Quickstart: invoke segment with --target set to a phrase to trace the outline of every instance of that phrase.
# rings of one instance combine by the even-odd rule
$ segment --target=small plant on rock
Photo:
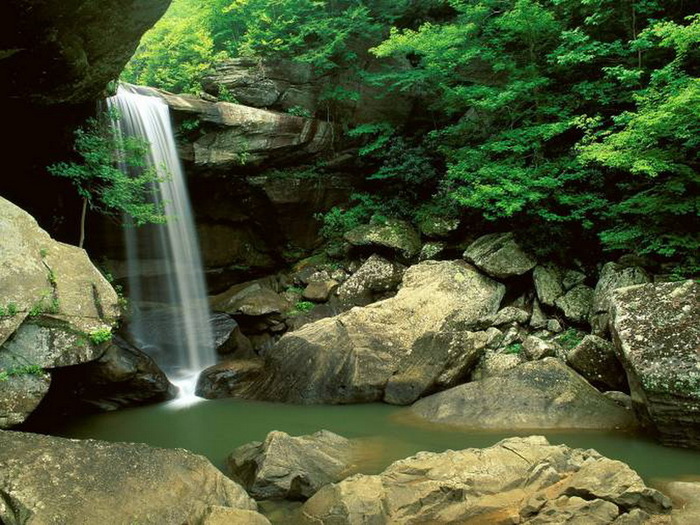
[[[93,344],[98,345],[106,342],[111,341],[112,337],[111,329],[107,328],[103,328],[95,330],[89,333],[89,339]]]

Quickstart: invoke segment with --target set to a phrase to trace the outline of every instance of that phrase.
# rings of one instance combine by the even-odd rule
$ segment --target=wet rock
[[[566,318],[575,323],[588,323],[590,319],[590,314],[593,301],[594,290],[586,285],[578,285],[567,292],[566,294],[555,301],[555,305],[560,309]]]
[[[394,252],[405,259],[410,260],[417,256],[421,248],[420,237],[410,224],[404,221],[390,219],[385,222],[359,226],[345,234],[345,240],[356,247],[383,248]]]
[[[517,243],[513,232],[505,233],[490,234],[479,238],[467,248],[464,254],[464,258],[492,277],[501,279],[524,274],[534,268],[538,261],[521,249]]]
[[[214,346],[218,354],[225,355],[235,355],[239,357],[251,357],[253,353],[252,345],[248,339],[242,332],[240,327],[233,317],[225,313],[215,312],[210,315],[210,323],[212,327],[214,339]]]
[[[611,328],[617,353],[626,371],[635,408],[645,423],[655,431],[662,442],[669,445],[700,448],[700,333],[700,284],[690,281],[684,282],[649,284],[619,289],[613,294],[611,314]]]
[[[624,369],[616,355],[614,346],[609,342],[597,336],[588,335],[572,350],[566,355],[566,360],[569,365],[596,387],[606,390],[628,390]]]
[[[472,428],[514,429],[519,428],[629,428],[637,425],[633,415],[605,397],[571,369],[555,358],[545,358],[544,360],[525,363],[501,375],[459,386],[417,401],[411,409],[415,414],[429,421]]]
[[[235,391],[245,398],[247,391],[255,391],[256,385],[262,380],[264,362],[258,358],[249,359],[238,359],[228,360],[203,370],[200,374],[196,387],[195,395],[208,399],[226,398],[232,396]]]
[[[396,289],[400,283],[404,273],[405,268],[382,257],[375,254],[368,258],[356,272],[341,285],[337,291],[338,298],[343,304],[363,306],[371,303],[376,296]]]
[[[211,506],[231,507],[254,511],[256,506],[241,487],[224,476],[204,458],[183,450],[156,449],[145,445],[72,440],[25,433],[0,431],[0,521],[6,523],[150,523],[156,516],[158,523],[167,524],[198,523]]]
[[[489,448],[434,453],[424,452],[392,464],[383,473],[373,476],[357,475],[323,488],[304,504],[301,511],[305,523],[323,524],[412,523],[543,523],[610,524],[620,515],[638,510],[660,517],[668,513],[671,501],[656,490],[646,487],[640,477],[624,463],[608,459],[592,450],[571,449],[563,445],[552,446],[543,437],[533,436],[528,438],[513,438],[504,440]]]
[[[351,467],[352,455],[351,441],[324,429],[311,435],[294,437],[279,431],[270,432],[263,442],[253,442],[237,448],[227,459],[228,472],[233,479],[243,485],[251,496],[259,500],[276,499],[307,499],[325,485],[339,481],[348,475]]]
[[[497,310],[504,293],[504,287],[481,274],[461,261],[426,261],[410,268],[405,273],[402,287],[395,297],[363,307],[357,307],[337,316],[310,323],[293,332],[285,334],[275,346],[264,354],[266,365],[265,379],[258,387],[255,397],[263,399],[307,403],[344,403],[377,401],[383,398],[387,382],[401,366],[407,369],[406,356],[410,355],[416,341],[430,332],[440,331],[445,322],[456,317],[466,323],[493,313]]]

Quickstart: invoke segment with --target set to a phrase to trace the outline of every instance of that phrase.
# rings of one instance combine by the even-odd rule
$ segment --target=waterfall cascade
[[[202,369],[215,363],[215,355],[200,254],[185,182],[174,139],[168,107],[159,97],[143,95],[136,86],[121,85],[116,96],[108,98],[108,105],[119,112],[119,132],[124,135],[143,138],[151,144],[150,156],[146,161],[157,168],[163,179],[154,198],[163,204],[168,219],[167,224],[125,228],[129,278],[128,283],[132,312],[131,331],[134,337],[156,360],[175,384],[181,387],[190,383],[193,391],[194,378]]]

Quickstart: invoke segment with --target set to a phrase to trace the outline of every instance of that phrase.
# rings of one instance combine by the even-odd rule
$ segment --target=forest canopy
[[[397,216],[419,222],[429,216],[463,216],[499,222],[531,232],[530,238],[548,248],[579,242],[594,242],[606,250],[637,253],[673,263],[680,272],[697,274],[700,221],[700,14],[685,0],[215,0],[205,3],[188,0],[176,0],[164,19],[147,34],[122,78],[178,92],[199,92],[201,78],[214,62],[233,57],[257,57],[264,60],[287,59],[309,64],[319,77],[340,68],[387,93],[408,93],[417,100],[412,120],[399,128],[381,121],[346,130],[353,140],[363,140],[360,152],[369,166],[367,192],[357,195],[354,205],[336,209],[328,216],[326,231],[331,235],[369,217]],[[387,64],[383,70],[364,71],[365,55]],[[411,63],[409,68],[391,67],[397,57]]]

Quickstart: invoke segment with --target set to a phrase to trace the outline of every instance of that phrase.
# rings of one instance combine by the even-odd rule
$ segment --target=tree
[[[63,162],[48,166],[48,171],[53,175],[69,178],[83,199],[80,227],[80,236],[79,247],[83,246],[85,235],[85,219],[88,206],[110,215],[128,214],[137,226],[149,223],[163,223],[167,220],[162,206],[153,199],[156,189],[154,185],[163,179],[156,167],[148,165],[147,159],[150,149],[148,141],[132,137],[123,137],[116,126],[119,115],[111,109],[99,117],[89,119],[84,126],[76,130],[74,148],[81,161]]]

